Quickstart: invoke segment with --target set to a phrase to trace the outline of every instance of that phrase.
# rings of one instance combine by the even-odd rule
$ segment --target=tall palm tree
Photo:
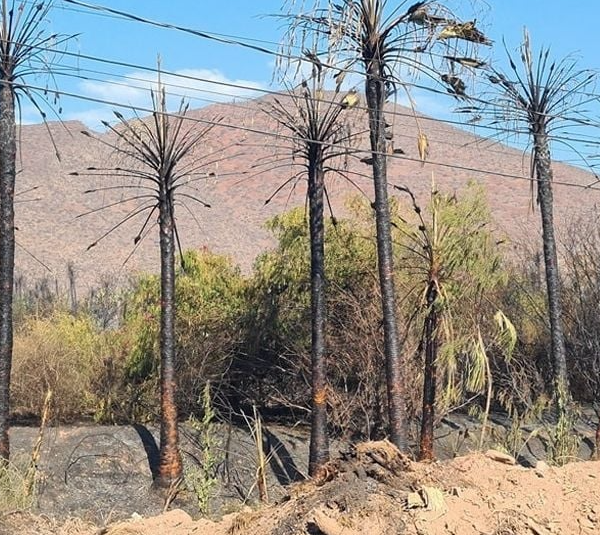
[[[349,171],[344,169],[343,161],[348,155],[347,146],[355,136],[342,116],[344,112],[359,102],[352,92],[341,95],[339,87],[332,93],[325,93],[324,86],[327,71],[313,55],[312,76],[302,82],[298,90],[289,92],[289,98],[281,99],[276,98],[265,109],[266,113],[276,121],[291,138],[283,153],[276,153],[261,165],[278,166],[285,162],[285,166],[300,167],[299,171],[295,173],[277,189],[276,194],[284,187],[306,178],[309,216],[311,271],[311,382],[312,394],[311,435],[309,457],[309,475],[316,477],[329,459],[329,444],[327,427],[326,315],[325,246],[325,231],[324,222],[327,175],[335,173],[350,180]]]
[[[15,217],[14,213],[17,147],[16,128],[22,97],[28,100],[36,107],[45,123],[45,114],[39,105],[46,102],[46,96],[28,87],[27,78],[50,70],[45,61],[45,56],[70,38],[44,32],[43,25],[52,7],[52,1],[30,3],[2,0],[0,15],[0,223],[0,459],[7,460],[9,456],[9,400],[13,345],[13,296],[15,249]]]
[[[566,144],[570,150],[579,150],[567,140],[561,138],[560,133],[568,128],[570,132],[591,125],[586,109],[587,103],[596,98],[590,95],[596,75],[591,71],[578,68],[576,60],[571,57],[556,61],[550,58],[550,50],[541,48],[537,56],[533,54],[527,30],[520,48],[519,59],[515,60],[510,52],[506,50],[511,71],[505,72],[491,67],[488,77],[490,85],[489,93],[483,95],[476,113],[491,123],[503,134],[524,136],[532,149],[530,171],[540,208],[548,307],[551,336],[551,352],[554,371],[555,393],[559,415],[563,414],[570,397],[565,344],[562,321],[561,292],[554,222],[553,181],[551,142]]]
[[[439,81],[441,72],[439,66],[428,63],[428,59],[438,56],[423,54],[435,47],[443,49],[456,41],[472,43],[490,44],[488,40],[475,26],[474,22],[459,23],[444,6],[437,2],[427,0],[411,4],[405,1],[395,2],[384,0],[341,0],[337,2],[317,2],[313,10],[295,15],[290,38],[314,34],[327,37],[329,49],[326,53],[336,52],[340,76],[353,69],[359,69],[364,79],[369,122],[373,177],[379,276],[381,290],[390,434],[392,442],[405,452],[408,447],[408,426],[405,403],[406,387],[403,374],[405,363],[401,350],[397,318],[390,213],[388,198],[387,161],[388,147],[384,108],[387,100],[402,87],[406,71],[411,70]],[[425,157],[427,141],[423,133],[418,140],[420,153]],[[470,59],[455,57],[456,46],[452,46],[453,59]]]
[[[90,168],[85,172],[71,174],[99,176],[120,180],[127,179],[127,184],[98,188],[85,192],[92,193],[117,189],[134,191],[132,196],[84,214],[93,213],[108,207],[137,200],[138,205],[89,247],[93,247],[119,227],[137,217],[147,213],[140,229],[134,240],[134,249],[158,224],[160,251],[161,306],[160,315],[160,404],[161,408],[160,457],[155,482],[158,486],[170,486],[182,478],[182,462],[178,444],[175,362],[176,354],[175,321],[176,310],[175,289],[175,261],[177,248],[180,241],[175,218],[175,207],[186,199],[195,201],[205,207],[209,206],[197,197],[197,189],[193,184],[213,174],[206,171],[209,166],[226,157],[220,154],[205,156],[194,154],[194,150],[214,127],[215,123],[200,128],[191,123],[184,127],[189,106],[182,100],[177,113],[171,116],[167,111],[166,92],[159,79],[158,89],[151,91],[153,111],[151,119],[128,121],[120,113],[114,112],[119,121],[119,127],[103,122],[104,126],[115,136],[116,141],[96,138],[109,147],[127,163],[111,168]]]

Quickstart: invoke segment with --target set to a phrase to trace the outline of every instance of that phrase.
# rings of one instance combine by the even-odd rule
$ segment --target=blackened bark
[[[406,408],[405,360],[400,351],[400,347],[397,320],[393,257],[387,173],[384,104],[385,106],[385,87],[382,68],[377,60],[367,61],[366,95],[369,113],[370,138],[373,162],[373,170],[375,201],[374,205],[376,221],[378,264],[382,303],[384,338],[384,348],[386,360],[386,381],[388,400],[388,409],[390,429],[390,439],[401,451],[406,452],[408,448],[408,430]]]
[[[430,282],[426,298],[428,311],[425,321],[424,335],[425,341],[425,355],[423,401],[419,454],[419,460],[432,460],[434,456],[433,452],[434,430],[435,406],[437,375],[437,367],[436,363],[438,348],[438,336],[437,332],[438,322],[437,310],[435,305],[437,297],[437,289],[434,283]]]
[[[15,96],[11,84],[0,80],[0,460],[8,460],[10,452],[9,439],[10,391],[10,381],[13,347],[13,297],[15,238],[14,201],[16,170],[16,136],[15,113]]]
[[[311,434],[309,460],[309,476],[316,476],[325,463],[329,462],[329,445],[327,429],[327,380],[325,356],[325,338],[326,304],[324,272],[324,174],[322,162],[322,146],[312,146],[311,151],[311,161],[309,162],[308,179],[311,261],[311,320],[312,336],[311,340],[312,390]]]
[[[182,477],[183,471],[182,462],[178,444],[178,418],[175,398],[176,390],[175,361],[175,250],[174,231],[173,200],[165,190],[165,180],[161,180],[159,225],[160,229],[161,286],[160,365],[161,409],[160,448],[159,465],[155,482],[158,486],[168,487],[176,482]]]
[[[561,293],[553,215],[552,166],[547,133],[544,126],[540,125],[534,134],[537,187],[542,222],[543,244],[551,336],[551,351],[554,370],[554,379],[557,396],[569,395],[569,384],[567,371],[566,352],[562,321],[562,312]]]

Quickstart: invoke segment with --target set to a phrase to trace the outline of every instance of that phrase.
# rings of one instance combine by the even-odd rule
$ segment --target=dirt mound
[[[600,462],[576,462],[561,468],[551,468],[542,463],[536,468],[525,468],[493,454],[472,454],[442,463],[422,464],[411,462],[386,441],[358,445],[328,466],[317,480],[290,485],[288,496],[280,503],[254,511],[249,509],[225,517],[219,522],[204,520],[195,521],[186,513],[176,510],[154,518],[129,520],[100,531],[108,535],[185,535],[200,534],[223,535],[385,535],[397,534],[416,535],[562,535],[600,533],[600,493],[597,489],[600,477]],[[48,530],[28,531],[27,526],[33,526],[33,520],[13,516],[10,528],[6,533],[52,533]],[[63,535],[91,535],[99,532],[81,524],[70,524],[51,532]]]

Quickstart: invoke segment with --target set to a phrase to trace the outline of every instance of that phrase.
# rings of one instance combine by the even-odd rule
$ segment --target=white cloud
[[[21,108],[19,111],[20,113],[20,124],[25,125],[40,123],[42,119],[39,112],[32,104],[28,103],[23,103],[24,99],[22,99]]]
[[[167,105],[170,110],[176,110],[182,98],[186,99],[194,109],[216,102],[228,102],[240,99],[254,98],[260,95],[264,87],[263,83],[240,79],[230,79],[218,70],[200,69],[183,69],[171,74],[161,74],[161,80],[169,96]],[[92,128],[100,127],[100,120],[112,120],[111,110],[117,105],[139,107],[142,113],[152,107],[150,89],[157,89],[157,73],[141,72],[131,72],[122,77],[116,77],[99,82],[86,80],[79,85],[79,92],[84,96],[104,101],[109,104],[80,112],[68,114],[68,118],[80,120]]]
[[[64,120],[68,120],[79,121],[92,128],[102,128],[102,121],[112,122],[114,120],[114,116],[109,108],[105,107],[102,107],[65,114]]]
[[[410,90],[410,96],[417,111],[424,114],[435,118],[446,119],[452,117],[452,111],[457,105],[456,101],[453,101],[450,97],[446,97],[437,93],[416,88]],[[407,107],[412,107],[408,96],[405,92],[399,91],[397,98],[397,104]]]

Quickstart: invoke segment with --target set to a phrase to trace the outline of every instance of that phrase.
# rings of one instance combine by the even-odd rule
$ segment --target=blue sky
[[[273,67],[273,57],[231,45],[217,43],[179,32],[106,16],[56,0],[56,7],[49,22],[49,30],[66,34],[81,34],[69,45],[69,51],[151,67],[155,65],[157,52],[162,55],[163,70],[186,74],[191,77],[262,88],[270,86]],[[502,38],[512,50],[520,43],[524,25],[529,29],[534,46],[551,45],[553,52],[558,58],[570,53],[578,54],[582,68],[597,68],[596,22],[600,14],[600,2],[596,0],[578,0],[572,3],[556,0],[476,0],[478,23],[497,44],[488,54],[494,58],[503,58]],[[266,48],[274,49],[282,34],[282,21],[265,15],[281,13],[283,0],[221,0],[171,0],[167,2],[159,0],[85,0],[90,2],[137,14],[143,17],[201,30],[264,40]],[[147,105],[146,93],[136,88],[151,85],[152,75],[132,68],[113,67],[64,56],[62,62],[80,69],[76,74],[99,79],[85,80],[61,76],[57,77],[59,90],[132,105]],[[97,126],[100,118],[109,119],[111,107],[84,102],[64,96],[61,102],[64,118],[81,120],[90,126]],[[434,115],[447,116],[451,101],[420,93],[416,95],[417,104],[422,111]],[[166,77],[167,81],[201,90],[210,89],[241,97],[253,96],[257,93],[246,90],[218,88],[207,83]],[[472,19],[471,0],[453,0],[462,16]],[[187,89],[179,91],[188,95],[203,96],[208,100],[228,100],[231,96],[193,92]],[[33,110],[25,107],[24,122],[33,122],[37,120]],[[97,69],[104,74],[87,73],[82,69]],[[208,102],[198,100],[191,103],[197,107]],[[108,79],[118,84],[107,84]],[[131,80],[122,79],[123,74]]]

